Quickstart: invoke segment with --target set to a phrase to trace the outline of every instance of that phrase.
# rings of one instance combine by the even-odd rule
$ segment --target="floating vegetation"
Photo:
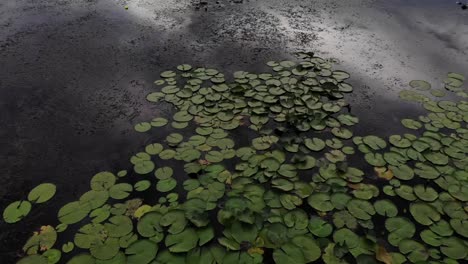
[[[13,202],[4,209],[3,216],[5,222],[10,223],[15,223],[21,220],[28,215],[32,207],[31,203],[38,204],[46,202],[54,196],[56,192],[56,185],[49,183],[44,183],[37,186],[29,192],[27,200],[17,201]]]
[[[135,125],[135,130],[142,133],[157,131],[164,134],[160,142],[153,142],[131,157],[132,171],[99,172],[91,180],[90,189],[77,200],[65,204],[58,212],[59,226],[44,226],[30,238],[24,247],[25,255],[18,263],[25,264],[58,263],[61,258],[71,264],[86,263],[265,263],[300,263],[323,262],[328,264],[349,263],[461,263],[468,260],[468,128],[468,102],[430,99],[445,96],[445,91],[433,89],[429,83],[421,80],[411,81],[410,88],[399,93],[402,99],[419,103],[428,111],[427,115],[401,121],[406,133],[385,138],[375,135],[354,135],[353,128],[360,120],[349,112],[343,93],[352,93],[353,87],[345,81],[350,77],[346,72],[333,70],[330,62],[311,53],[298,53],[298,61],[268,61],[271,71],[266,73],[234,72],[234,80],[215,69],[194,67],[184,64],[163,72],[155,83],[160,88],[146,96],[149,102],[171,104],[177,109],[173,117],[158,117]],[[31,191],[27,201],[18,201],[5,208],[4,220],[12,224],[28,214],[32,203],[40,203],[50,199],[56,190],[49,185],[42,185]],[[444,83],[445,90],[465,99],[467,95],[462,88],[464,77],[455,73],[449,73]],[[57,237],[74,224],[72,241],[57,244]]]

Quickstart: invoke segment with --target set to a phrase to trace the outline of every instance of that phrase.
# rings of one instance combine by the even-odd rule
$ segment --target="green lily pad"
[[[355,217],[362,220],[370,220],[375,213],[376,213],[375,209],[372,204],[367,201],[358,199],[352,199],[352,200],[348,202],[347,207],[348,211]]]
[[[405,127],[411,129],[416,130],[422,127],[422,124],[419,122],[415,120],[411,119],[402,119],[401,122]]]
[[[175,179],[171,178],[166,178],[168,179],[159,180],[156,186],[156,189],[161,192],[168,192],[172,190],[177,186],[177,182]]]
[[[423,80],[413,80],[408,84],[413,88],[422,91],[430,90],[431,88],[431,84]]]
[[[442,240],[442,245],[440,248],[442,253],[448,257],[453,259],[460,260],[466,258],[468,253],[467,246],[464,242],[464,241],[458,238],[454,237],[449,237],[451,238],[446,238]]]
[[[160,117],[156,117],[158,118],[153,118],[150,124],[153,127],[162,127],[166,125],[167,125],[168,121],[167,119]]]
[[[18,264],[49,264],[48,259],[45,257],[41,255],[32,255],[24,257],[17,262],[15,263]],[[68,263],[70,263],[69,261]]]
[[[29,214],[30,211],[32,206],[30,202],[26,201],[15,201],[7,206],[4,211],[3,214],[3,218],[6,223],[15,223],[19,221]]]
[[[56,187],[54,184],[48,183],[44,183],[37,186],[29,192],[28,196],[28,200],[31,202],[36,203],[43,203],[49,200],[55,195],[56,191]]]
[[[436,209],[429,205],[424,203],[413,203],[411,204],[410,205],[410,212],[417,222],[423,225],[430,225],[440,220],[440,215]]]
[[[114,199],[123,199],[128,197],[133,190],[133,186],[127,183],[120,183],[111,187],[109,191],[109,196]]]
[[[412,240],[404,240],[399,243],[398,247],[399,247],[401,253],[405,254],[409,260],[413,263],[417,263],[424,262],[429,258],[429,255],[427,249],[422,244]]]
[[[346,139],[350,139],[352,137],[353,133],[349,130],[345,128],[340,128],[336,127],[331,130],[332,134],[339,138]]]
[[[438,195],[437,191],[432,188],[432,187],[421,185],[416,185],[413,189],[416,196],[420,199],[427,202],[431,202],[437,199],[439,195]]]
[[[183,252],[187,252],[196,247],[198,242],[198,238],[197,234],[195,230],[191,228],[186,228],[183,232],[176,234],[170,234],[166,237],[165,241],[165,245],[168,247],[169,251],[176,253]]]
[[[354,232],[349,229],[345,228],[343,228],[334,232],[333,236],[334,242],[342,246],[346,246],[348,249],[352,249],[358,247],[359,238]]]
[[[385,141],[379,137],[371,135],[363,138],[363,143],[364,143],[371,148],[375,150],[377,150],[385,148],[387,145]]]
[[[271,147],[271,145],[277,142],[278,140],[278,138],[274,136],[264,136],[262,137],[256,138],[252,140],[252,144],[255,149],[260,150],[265,150]]]
[[[134,188],[137,191],[141,191],[139,192],[147,190],[151,185],[151,182],[147,180],[142,180],[135,183]]]
[[[450,225],[455,231],[455,232],[464,237],[468,238],[468,219],[451,219],[450,221]]]
[[[393,173],[393,175],[399,179],[404,180],[409,180],[413,178],[414,176],[414,172],[412,168],[404,164],[400,164],[402,165],[394,166],[389,166],[389,168]]]
[[[389,200],[379,200],[374,203],[374,207],[377,213],[380,215],[388,217],[395,217],[398,213],[398,209],[394,204],[394,203]]]
[[[388,236],[388,241],[391,245],[395,246],[399,246],[398,245],[402,240],[412,238],[414,235],[416,230],[415,226],[411,221],[404,217],[394,217],[392,218],[387,218],[385,222],[385,225],[386,229],[390,232]]]
[[[307,148],[313,151],[320,151],[325,148],[325,142],[322,140],[318,138],[314,138],[310,139],[308,138],[304,140],[304,143]]]
[[[115,175],[109,172],[100,172],[93,176],[91,180],[91,189],[98,191],[107,190],[115,184],[117,177],[116,179]]]
[[[167,179],[173,176],[173,169],[170,167],[160,167],[162,168],[158,168],[155,172],[155,177],[158,179],[162,180]]]
[[[386,162],[382,154],[378,153],[366,153],[364,157],[367,162],[371,165],[377,167],[382,167],[386,165]]]
[[[333,210],[334,208],[333,204],[331,202],[331,198],[329,194],[325,193],[315,193],[308,197],[308,202],[310,206],[319,211],[323,211],[324,212]]]
[[[88,204],[83,204],[77,201],[73,202],[71,202],[65,205],[60,209],[58,213],[58,217],[60,221],[61,222],[65,224],[72,224],[76,223],[80,221],[87,216],[91,209],[90,208]]]
[[[151,128],[151,124],[148,122],[143,122],[136,124],[134,127],[134,128],[137,132],[141,132],[141,133],[149,131]]]
[[[39,232],[35,232],[28,240],[23,247],[23,251],[30,255],[34,254],[38,254],[39,250],[51,249],[54,245],[57,239],[57,233],[53,227],[49,225],[47,226],[43,226],[41,227]]]
[[[142,239],[144,240],[139,240],[133,243],[124,251],[127,256],[127,264],[147,264],[151,262],[156,256],[158,251],[158,244],[146,239]],[[82,263],[87,263],[86,261]]]
[[[50,264],[54,264],[59,262],[61,258],[62,254],[60,250],[54,249],[50,249],[46,251],[42,254],[42,256],[47,258],[47,263]]]
[[[327,237],[331,234],[333,230],[333,226],[319,217],[311,217],[308,226],[309,231],[314,235],[318,237]]]

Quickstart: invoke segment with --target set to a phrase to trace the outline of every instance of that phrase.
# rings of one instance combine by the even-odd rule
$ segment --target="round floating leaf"
[[[137,124],[136,124],[134,128],[137,132],[146,132],[150,130],[151,128],[151,124],[147,122],[142,122]]]
[[[377,213],[383,216],[390,217],[394,217],[398,214],[398,210],[396,206],[389,200],[379,200],[374,203],[374,206]]]
[[[45,257],[41,255],[29,255],[31,256],[27,256],[19,260],[16,264],[49,264],[48,259]],[[70,263],[69,261],[68,263]]]
[[[19,221],[25,217],[27,215],[28,215],[31,209],[31,203],[27,201],[15,201],[7,206],[4,211],[3,214],[3,218],[6,223],[15,223]]]
[[[195,230],[191,228],[186,228],[183,232],[176,234],[170,234],[166,237],[165,241],[165,245],[168,247],[169,251],[176,253],[183,252],[187,252],[196,247],[197,246],[198,238],[197,234]]]
[[[431,202],[437,199],[438,198],[438,194],[436,190],[435,190],[431,187],[426,186],[422,185],[416,185],[413,189],[416,196],[420,199],[424,201]]]
[[[423,203],[413,203],[411,204],[410,205],[410,211],[412,215],[418,223],[425,225],[430,225],[440,220],[440,215],[437,210],[433,207],[427,204]]]
[[[157,143],[152,143],[154,144],[147,145],[145,148],[145,152],[151,155],[156,155],[160,153],[163,149],[163,146],[161,144]]]
[[[313,262],[318,259],[321,255],[321,250],[320,248],[312,237],[310,236],[302,235],[304,236],[298,236],[293,238],[292,241],[295,245],[302,249],[302,252],[307,263],[308,262]],[[291,262],[287,262],[285,263],[289,263]]]
[[[66,263],[69,264],[85,264],[83,263],[90,264],[94,264],[96,263],[96,259],[89,254],[87,253],[83,253],[75,256]]]
[[[440,248],[442,253],[448,257],[456,260],[461,259],[459,260],[466,258],[466,257],[468,253],[467,247],[464,243],[464,241],[458,238],[454,237],[449,237],[451,238],[446,238],[442,240],[442,245]]]
[[[153,162],[149,160],[143,160],[145,161],[138,162],[138,163],[134,165],[134,171],[138,174],[142,174],[140,175],[151,173],[149,172],[153,171],[155,166]],[[159,154],[161,155],[164,151]]]
[[[409,85],[413,88],[421,91],[425,91],[431,89],[431,84],[423,80],[413,80],[411,81],[410,81]]]
[[[35,233],[31,236],[23,247],[23,251],[30,255],[32,254],[36,254],[40,251],[49,249],[53,247],[57,239],[57,233],[53,227],[49,225],[47,226],[41,226],[40,231]]]
[[[372,135],[371,135],[363,138],[363,143],[364,143],[371,148],[375,150],[377,150],[385,148],[387,145],[385,141],[379,137]]]
[[[80,221],[84,218],[86,217],[90,210],[90,208],[88,204],[83,204],[77,201],[73,202],[71,202],[65,205],[60,209],[58,213],[58,217],[60,221],[61,222],[65,224],[72,224],[76,223]]]
[[[193,119],[193,116],[186,111],[181,111],[174,114],[173,119],[178,122],[187,122]]]
[[[183,140],[183,136],[181,134],[177,133],[172,133],[170,134],[166,137],[166,141],[171,144],[173,145],[177,145],[179,143]]]
[[[201,152],[195,149],[188,149],[190,150],[186,150],[181,153],[180,154],[180,158],[186,162],[190,162],[199,159],[201,155]]]
[[[156,243],[146,239],[142,239],[144,240],[139,240],[133,243],[124,251],[127,256],[127,264],[147,264],[151,262],[156,256],[158,251],[158,246]]]
[[[161,214],[160,214],[156,212],[149,212],[144,215],[138,222],[137,227],[138,233],[144,237],[153,237],[160,233],[162,233],[163,229],[160,225]]]
[[[109,196],[114,199],[123,199],[129,196],[133,189],[132,185],[131,185],[127,183],[120,183],[111,187],[111,188],[109,191]]]
[[[177,76],[175,75],[177,74],[173,71],[167,70],[169,71],[165,71],[160,74],[160,76],[164,78],[169,78]]]
[[[37,186],[29,192],[28,196],[28,200],[31,202],[36,203],[43,203],[49,200],[55,195],[56,191],[56,187],[54,184],[48,183],[44,183]]]
[[[301,249],[298,246],[291,244],[288,243],[273,251],[273,256],[274,262],[279,264],[296,263],[307,263]]]
[[[429,228],[434,232],[439,235],[444,236],[450,236],[453,234],[453,230],[448,222],[444,220],[441,220],[436,223],[432,224]]]
[[[109,172],[100,172],[93,176],[91,180],[91,189],[98,191],[107,190],[115,184],[117,177],[116,179],[115,175]]]
[[[156,117],[158,118],[153,118],[150,124],[153,127],[162,127],[166,125],[167,125],[168,121],[167,119],[160,117]]]
[[[396,152],[386,152],[383,157],[386,162],[391,165],[397,166],[406,162],[406,158],[400,154]]]
[[[363,200],[356,199],[352,199],[352,200],[348,202],[347,207],[348,211],[355,217],[362,220],[370,220],[373,215],[375,214],[375,210],[372,204],[367,201]]]
[[[401,253],[405,254],[409,260],[413,263],[425,262],[428,259],[429,255],[424,245],[412,240],[404,240],[399,243],[398,247],[399,247]]]
[[[151,185],[151,182],[147,180],[142,180],[135,183],[134,188],[137,191],[144,191],[148,189]]]
[[[159,157],[163,160],[168,160],[174,158],[174,157],[176,154],[176,152],[174,150],[170,149],[167,149],[163,150],[160,154],[159,152]],[[153,168],[154,170],[154,165]]]
[[[278,141],[278,138],[274,136],[264,136],[262,137],[256,138],[252,140],[252,144],[255,149],[260,150],[265,150],[269,148],[270,148],[270,146]]]
[[[366,153],[364,157],[367,162],[371,165],[375,167],[382,167],[386,165],[386,161],[384,159],[382,154],[378,153]]]
[[[424,157],[432,163],[436,165],[445,165],[447,164],[449,160],[447,156],[439,152],[430,152],[424,154]]]
[[[416,230],[414,224],[406,218],[402,217],[395,217],[391,218],[387,218],[385,222],[385,226],[388,231],[390,232],[388,236],[388,241],[391,245],[396,246],[403,240],[405,239],[412,238],[414,235]]]
[[[406,200],[411,201],[413,201],[417,199],[417,198],[414,194],[413,189],[411,186],[407,185],[402,185],[395,189],[395,193],[399,196]]]
[[[108,191],[102,190],[104,191],[100,191],[92,190],[85,193],[81,196],[79,200],[80,202],[83,206],[87,206],[91,210],[99,207],[106,203],[109,197],[109,195]]]
[[[450,225],[452,226],[455,231],[455,232],[464,237],[468,238],[468,219],[451,219],[450,221]]]
[[[411,142],[409,139],[401,137],[400,135],[393,135],[389,137],[389,141],[393,146],[401,148],[407,148],[411,146]]]
[[[161,167],[163,168],[158,168],[155,172],[155,174],[156,178],[162,180],[167,179],[173,176],[173,169],[170,167]]]
[[[47,263],[50,264],[54,264],[59,262],[61,258],[62,254],[60,250],[54,249],[50,249],[48,250],[42,254],[42,256],[47,258]]]
[[[224,154],[218,151],[209,151],[209,152],[205,154],[205,159],[210,162],[214,163],[221,162],[224,158]]]
[[[133,229],[133,225],[132,220],[127,216],[119,215],[110,218],[108,223],[105,223],[105,227],[108,233],[108,236],[113,237],[118,237],[116,238],[122,237],[130,233]]]
[[[168,192],[172,190],[176,187],[177,183],[177,182],[175,179],[171,178],[166,178],[168,179],[159,180],[156,186],[156,189],[161,192]]]
[[[90,251],[91,255],[97,259],[102,260],[107,260],[111,259],[115,256],[116,256],[119,251],[120,247],[118,238],[109,238],[104,241],[105,242],[99,243],[93,243],[90,248]]]
[[[178,70],[183,71],[190,71],[192,68],[192,66],[188,64],[181,64],[183,65],[178,65],[177,68]]]
[[[352,136],[353,135],[351,131],[345,128],[340,128],[336,127],[331,130],[331,131],[336,137],[344,139],[350,139]]]
[[[415,120],[411,119],[402,119],[401,122],[405,127],[411,129],[416,130],[422,127],[422,124],[419,122]]]
[[[414,172],[412,168],[408,166],[403,164],[404,165],[394,166],[389,166],[389,168],[393,173],[393,175],[399,179],[404,180],[409,180],[413,178],[414,176]]]
[[[416,174],[422,178],[429,179],[435,179],[440,176],[440,172],[438,171],[434,168],[430,166],[423,163],[416,163],[416,168],[414,171]]]
[[[427,244],[435,247],[439,247],[441,244],[441,239],[442,237],[429,230],[425,229],[427,230],[422,231],[420,235],[421,239]]]
[[[333,204],[331,202],[331,198],[329,194],[323,193],[316,193],[308,197],[308,202],[310,206],[319,211],[323,211],[324,212],[333,210],[334,208]]]
[[[333,226],[319,217],[311,217],[308,227],[309,231],[314,235],[318,237],[327,237],[331,234],[333,230]]]
[[[352,249],[358,247],[359,245],[359,237],[352,231],[346,228],[336,230],[333,235],[333,240],[338,244],[342,246],[346,246],[348,249]]]

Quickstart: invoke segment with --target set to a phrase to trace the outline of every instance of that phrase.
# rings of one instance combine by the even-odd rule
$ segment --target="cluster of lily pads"
[[[161,87],[146,97],[149,102],[170,103],[177,109],[171,120],[161,116],[135,125],[135,131],[164,134],[164,140],[153,142],[130,158],[133,171],[100,172],[91,179],[90,190],[78,199],[63,206],[58,212],[59,226],[44,226],[29,239],[24,247],[26,256],[19,260],[20,264],[54,264],[65,258],[71,264],[133,263],[137,264],[190,263],[302,263],[323,262],[328,264],[349,263],[461,263],[468,260],[468,160],[466,156],[468,149],[468,101],[434,101],[432,96],[445,96],[445,91],[432,89],[426,81],[411,81],[412,89],[400,92],[402,99],[420,102],[430,113],[417,119],[403,119],[402,124],[413,132],[382,138],[375,135],[353,136],[352,128],[360,120],[349,112],[343,95],[353,91],[352,86],[345,82],[350,76],[345,72],[332,69],[332,63],[309,53],[298,53],[298,61],[270,61],[271,72],[258,74],[240,71],[234,73],[233,79],[214,69],[193,67],[187,64],[179,65],[176,69],[162,72],[155,84]],[[463,76],[450,72],[445,82],[446,90],[464,98]],[[70,241],[57,245],[58,233],[65,232],[70,225],[77,232]]]

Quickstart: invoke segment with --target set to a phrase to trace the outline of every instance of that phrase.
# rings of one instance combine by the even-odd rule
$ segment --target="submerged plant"
[[[431,100],[432,96],[445,96],[440,90],[434,91],[429,83],[419,80],[410,82],[411,89],[400,92],[401,99],[419,102],[429,113],[416,119],[403,119],[402,123],[409,133],[383,138],[377,135],[354,135],[353,128],[360,120],[349,112],[343,94],[352,92],[352,86],[345,82],[350,74],[332,69],[331,63],[310,53],[298,53],[298,61],[268,61],[272,71],[265,73],[235,72],[233,82],[217,69],[197,68],[185,64],[161,73],[155,84],[163,87],[146,96],[149,102],[172,104],[177,112],[171,117],[158,117],[135,125],[135,130],[144,133],[157,132],[164,140],[151,143],[130,158],[133,171],[100,172],[91,179],[90,190],[78,199],[63,206],[57,214],[61,225],[44,227],[25,244],[25,256],[17,263],[26,264],[58,263],[63,256],[70,264],[87,263],[263,263],[272,259],[276,263],[307,263],[322,261],[328,264],[347,263],[456,263],[468,260],[468,167],[468,128],[468,101]],[[5,209],[4,217],[7,222],[16,222],[30,211],[30,202],[18,201]],[[445,89],[465,99],[467,94],[461,89],[465,77],[450,72],[445,81]],[[49,199],[56,191],[43,186],[32,191],[27,199],[38,204]],[[78,225],[73,240],[56,246],[57,236],[66,231],[68,225]]]

